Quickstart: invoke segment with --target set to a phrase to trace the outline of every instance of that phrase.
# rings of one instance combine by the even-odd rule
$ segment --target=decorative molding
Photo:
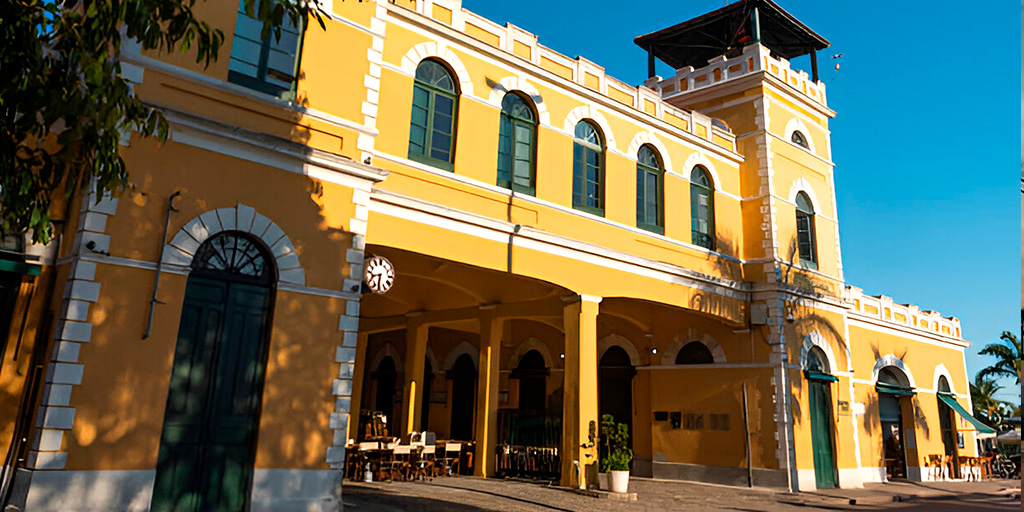
[[[900,370],[900,371],[906,378],[910,387],[915,389],[916,385],[913,376],[908,367],[904,364],[902,360],[891,354],[887,354],[879,358],[876,362],[872,370],[870,381],[872,385],[877,384],[879,371],[886,367],[894,367]]]
[[[949,385],[950,392],[956,394],[956,392],[951,374],[947,368],[942,362],[934,368],[933,383],[932,389],[938,392],[939,390],[939,378],[945,376]]]
[[[633,367],[639,367],[642,363],[638,352],[630,340],[616,333],[611,333],[600,339],[597,346],[597,359],[599,363],[606,351],[613,347],[619,347],[623,349],[629,357]]]
[[[709,334],[705,333],[701,334],[694,328],[689,328],[686,334],[681,333],[677,334],[673,337],[671,342],[664,352],[661,359],[661,364],[664,366],[674,365],[679,350],[687,344],[691,342],[699,342],[705,345],[711,353],[715,364],[728,363],[724,351],[717,341]]]
[[[305,272],[300,263],[293,244],[290,239],[278,225],[249,206],[240,203],[232,208],[222,208],[207,211],[193,218],[182,227],[165,247],[163,263],[190,267],[195,253],[205,240],[218,233],[228,231],[237,231],[247,233],[260,240],[275,259],[277,275],[277,281],[305,287]]]
[[[459,82],[459,89],[458,93],[473,96],[473,84],[469,72],[458,56],[447,45],[445,41],[438,42],[428,41],[413,46],[401,59],[401,70],[414,76],[417,67],[423,59],[433,58],[444,62],[455,74]]]
[[[479,349],[466,341],[462,341],[451,350],[445,359],[443,370],[452,370],[458,358],[464,354],[468,354],[472,360],[475,368],[479,369]]]
[[[784,131],[785,134],[784,139],[804,151],[807,151],[816,155],[814,147],[814,143],[809,130],[804,122],[799,117],[794,117],[788,121]],[[792,134],[797,131],[800,131],[808,145],[806,148],[792,142]]]
[[[802,344],[800,356],[800,369],[807,369],[808,355],[811,349],[815,347],[820,348],[825,355],[829,366],[826,373],[830,373],[835,374],[840,371],[838,364],[831,346],[824,337],[818,331],[813,331],[805,336]]]
[[[712,185],[712,189],[717,191],[723,187],[722,182],[712,162],[703,153],[695,152],[688,156],[681,170],[685,178],[689,181],[693,168],[698,165],[702,165],[711,175],[713,181]]]
[[[70,269],[63,294],[54,335],[54,348],[46,371],[45,382],[37,414],[38,435],[31,441],[25,467],[37,470],[64,470],[68,454],[64,449],[64,438],[73,428],[76,412],[71,399],[74,387],[81,384],[85,365],[79,362],[79,354],[84,344],[90,343],[93,326],[89,319],[90,306],[99,300],[102,284],[96,280],[97,263],[83,260],[83,256],[99,253],[110,253],[110,236],[105,233],[108,218],[116,213],[118,198],[107,195],[97,199],[95,187],[89,186],[90,192],[81,197],[79,222],[71,247]],[[91,249],[85,245],[90,242],[95,243]]]
[[[788,198],[788,202],[795,206],[797,196],[800,192],[804,192],[810,200],[814,209],[815,216],[820,216],[832,221],[835,222],[835,219],[818,214],[824,212],[820,203],[816,196],[813,188],[809,182],[803,177],[798,177],[793,183],[789,192]]]
[[[538,89],[527,81],[524,77],[517,75],[512,75],[504,78],[495,83],[490,92],[488,99],[488,103],[493,106],[500,109],[502,100],[506,94],[518,91],[528,96],[537,112],[539,125],[550,126],[550,113],[546,104]]]
[[[667,171],[673,170],[670,157],[670,152],[664,144],[652,130],[638,132],[633,138],[627,151],[627,153],[633,160],[637,160],[638,151],[643,145],[648,144],[652,146],[656,149],[664,170]],[[684,179],[689,179],[689,176],[684,176]]]
[[[396,367],[396,371],[401,372],[402,368],[404,368],[401,356],[391,343],[386,343],[376,351],[373,357],[369,362],[366,367],[370,372],[377,372],[381,363],[385,357],[391,357]]]
[[[563,128],[567,134],[575,135],[575,128],[579,122],[586,119],[594,122],[601,129],[605,147],[608,151],[617,152],[615,137],[610,125],[607,120],[595,106],[591,105],[582,105],[571,110],[567,115],[563,124]]]
[[[508,370],[513,370],[517,367],[521,358],[531,350],[537,350],[543,358],[546,368],[554,370],[557,366],[554,360],[551,356],[547,345],[538,339],[533,337],[529,337],[523,342],[518,344],[508,361]]]

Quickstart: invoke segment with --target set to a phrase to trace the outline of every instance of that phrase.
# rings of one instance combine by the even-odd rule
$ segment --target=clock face
[[[365,263],[364,280],[371,291],[376,294],[381,294],[385,293],[390,289],[394,282],[394,268],[391,262],[382,256],[373,255],[368,258]]]

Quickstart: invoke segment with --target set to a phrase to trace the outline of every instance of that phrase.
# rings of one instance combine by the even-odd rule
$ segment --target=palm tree
[[[980,371],[975,378],[975,382],[970,384],[970,390],[974,415],[993,427],[997,426],[1001,421],[1000,411],[1003,406],[1003,402],[995,398],[995,394],[1003,387],[998,385],[994,379],[987,379]]]
[[[978,377],[1011,377],[1015,379],[1016,383],[1020,384],[1021,358],[1021,342],[1015,334],[1005,330],[1000,336],[1000,343],[991,343],[985,346],[978,354],[983,355],[989,355],[997,358],[996,362],[983,369],[978,373]]]

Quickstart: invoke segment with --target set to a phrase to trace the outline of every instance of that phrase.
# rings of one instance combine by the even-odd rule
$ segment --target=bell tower
[[[836,113],[827,107],[825,85],[818,80],[817,51],[827,48],[830,43],[771,0],[741,0],[720,9],[635,39],[636,44],[648,52],[648,78],[645,85],[659,91],[664,100],[678,107],[700,112],[728,125],[737,136],[737,149],[745,158],[740,173],[743,218],[741,258],[749,262],[744,274],[752,281],[776,281],[790,269],[804,269],[841,289],[842,275],[828,122]],[[665,78],[654,76],[655,58],[675,68],[675,75]],[[810,55],[811,74],[791,67],[790,59]]]
[[[662,100],[681,108],[697,111],[727,125],[737,136],[737,150],[744,158],[739,173],[742,218],[740,255],[744,262],[744,279],[755,284],[749,310],[768,313],[751,318],[751,328],[766,329],[765,338],[771,346],[769,361],[775,368],[773,375],[778,468],[786,471],[791,490],[798,487],[792,403],[792,383],[802,378],[797,368],[800,352],[796,318],[824,303],[840,304],[844,288],[828,121],[836,115],[827,105],[825,85],[818,79],[816,52],[829,47],[828,42],[771,0],[740,0],[722,8],[662,30],[635,38],[635,42],[648,53],[648,78],[644,85],[660,92]],[[791,67],[791,59],[809,54],[812,74]],[[673,67],[674,75],[664,78],[654,75],[656,58]]]

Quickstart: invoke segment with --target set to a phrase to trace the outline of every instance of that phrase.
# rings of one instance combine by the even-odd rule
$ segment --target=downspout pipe
[[[160,277],[161,277],[163,260],[165,248],[167,244],[167,236],[170,218],[172,212],[179,212],[174,206],[174,201],[181,193],[181,191],[176,191],[169,196],[165,219],[165,224],[161,241],[161,245],[158,259],[156,264],[156,268],[153,291],[150,303],[147,325],[144,333],[141,339],[146,339],[150,336],[155,310],[155,305],[163,303],[157,299]]]

